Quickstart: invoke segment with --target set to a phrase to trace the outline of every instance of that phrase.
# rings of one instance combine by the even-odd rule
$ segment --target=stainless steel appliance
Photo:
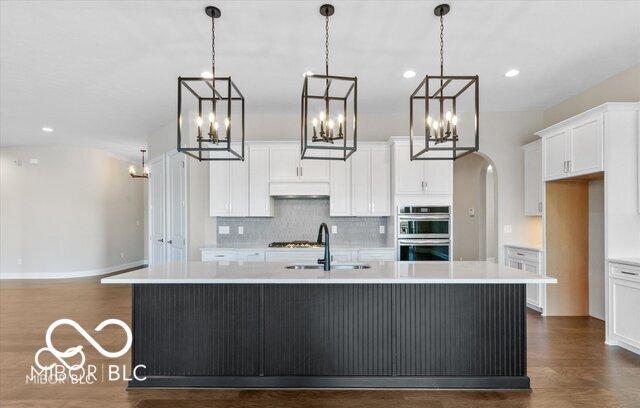
[[[398,208],[397,224],[398,228],[397,235],[398,239],[397,246],[398,255],[397,259],[401,261],[449,261],[451,253],[451,210],[449,206],[402,206]]]

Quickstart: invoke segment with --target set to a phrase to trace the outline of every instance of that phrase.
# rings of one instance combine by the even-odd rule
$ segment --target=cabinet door
[[[531,304],[537,307],[540,307],[540,301],[539,297],[540,289],[540,284],[526,284],[526,301]],[[539,270],[538,265],[534,263],[524,262],[523,265],[523,270],[534,273],[539,274]]]
[[[390,155],[388,146],[371,147],[370,162],[370,173],[371,209],[371,215],[380,216],[390,216]]]
[[[569,165],[569,172],[573,175],[587,174],[602,171],[602,115],[598,116],[582,123],[575,125],[570,128],[570,139],[569,147],[570,155],[566,160],[570,160]]]
[[[519,269],[521,269],[521,265],[520,261],[515,260],[507,258],[507,265],[512,268]]]
[[[424,174],[423,178],[425,182],[424,186],[426,194],[433,194],[437,195],[444,194],[453,194],[453,160],[425,160]],[[434,151],[433,154],[436,157],[443,157],[448,155],[451,153],[439,152]]]
[[[529,147],[524,150],[524,211],[525,215],[530,216],[542,215],[542,188],[543,184],[542,175],[542,167],[541,146],[539,141],[536,146]]]
[[[354,261],[352,257],[352,251],[343,251],[337,250],[339,251],[331,251],[331,262],[340,263],[349,263]]]
[[[303,181],[330,181],[330,166],[328,160],[310,160],[300,160],[300,179]]]
[[[269,148],[265,146],[251,146],[249,150],[249,216],[272,216],[272,200],[269,195]]]
[[[269,164],[269,176],[271,181],[297,181],[299,178],[299,147],[296,145],[275,145],[270,147]]]
[[[249,179],[248,158],[244,161],[229,161],[229,171],[230,175],[229,182],[229,190],[230,194],[229,211],[230,216],[249,216]],[[240,146],[234,146],[235,151],[239,151]]]
[[[612,333],[617,337],[629,344],[640,348],[640,320],[637,313],[640,309],[640,282],[611,278],[609,282],[609,290],[610,296]]]
[[[347,216],[351,215],[351,157],[347,161],[337,160],[331,161],[330,166],[330,216]],[[333,152],[331,157],[341,157],[340,152]]]
[[[230,198],[230,187],[229,183],[230,179],[230,170],[229,161],[210,161],[210,216],[229,216]]]
[[[393,161],[394,177],[394,188],[395,194],[423,194],[423,186],[424,162],[418,160],[410,161],[410,149],[409,145],[397,144],[394,147],[394,157]]]
[[[265,262],[265,251],[257,250],[258,251],[248,250],[241,250],[243,251],[239,251],[239,260],[246,262]]]
[[[568,159],[566,154],[568,146],[567,137],[567,130],[563,130],[545,137],[544,143],[545,153],[545,180],[552,180],[567,177],[567,173],[565,163]]]
[[[352,215],[368,216],[371,212],[371,148],[360,148],[351,156],[352,176]]]

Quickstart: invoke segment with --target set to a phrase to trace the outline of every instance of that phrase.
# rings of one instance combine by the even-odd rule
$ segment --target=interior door
[[[152,159],[149,163],[149,206],[148,210],[149,218],[149,265],[156,265],[165,263],[166,258],[165,243],[165,206],[166,202],[165,173],[165,157],[163,155]]]
[[[186,163],[185,155],[177,152],[167,155],[167,218],[168,224],[167,235],[168,239],[166,243],[168,261],[184,261],[187,259],[186,210]]]
[[[423,194],[423,172],[424,162],[419,160],[410,161],[410,149],[409,145],[397,144],[394,147],[394,182],[396,194]]]
[[[371,215],[386,216],[390,216],[390,160],[388,147],[371,147],[370,162],[370,170],[371,178],[370,182],[371,200]]]
[[[371,148],[360,148],[351,156],[352,176],[352,215],[367,216],[371,214]]]
[[[270,169],[270,181],[297,181],[299,178],[299,161],[300,151],[298,145],[274,145],[270,147],[269,157]]]
[[[569,146],[570,152],[570,171],[573,175],[588,174],[602,170],[601,157],[602,159],[602,116],[598,115],[597,117],[570,128],[570,142]]]
[[[568,147],[567,142],[567,130],[563,130],[546,137],[544,142],[545,150],[545,180],[552,180],[567,177],[565,162],[567,159],[568,161],[566,152]]]

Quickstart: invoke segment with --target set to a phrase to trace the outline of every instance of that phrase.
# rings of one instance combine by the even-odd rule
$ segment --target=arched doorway
[[[453,219],[453,231],[452,260],[479,261],[489,260],[494,262],[498,262],[497,205],[497,174],[495,166],[491,159],[481,153],[474,153],[454,161],[454,187],[452,215]]]

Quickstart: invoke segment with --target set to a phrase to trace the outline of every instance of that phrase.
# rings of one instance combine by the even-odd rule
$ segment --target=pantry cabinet
[[[541,140],[538,140],[523,146],[524,164],[524,214],[527,216],[540,216],[543,212],[543,190],[542,161],[542,153]]]
[[[410,147],[408,143],[404,142],[395,142],[393,146],[393,158],[394,192],[397,195],[449,195],[453,193],[453,160],[410,160]],[[434,157],[443,157],[449,153],[433,151],[429,154]]]
[[[550,127],[537,133],[542,139],[543,147],[544,179],[548,181],[579,176],[603,171],[603,135],[604,129],[602,112],[587,112]]]

